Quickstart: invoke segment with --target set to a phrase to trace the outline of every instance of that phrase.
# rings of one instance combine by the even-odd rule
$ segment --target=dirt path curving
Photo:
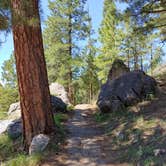
[[[66,144],[62,153],[51,157],[41,166],[114,166],[122,166],[127,164],[114,164],[110,162],[114,157],[112,151],[111,153],[111,148],[109,148],[110,145],[107,136],[104,135],[104,129],[95,122],[93,117],[92,114],[93,110],[91,110],[91,106],[85,105],[78,105],[72,118],[68,121],[67,125],[66,125],[69,132],[69,133]]]

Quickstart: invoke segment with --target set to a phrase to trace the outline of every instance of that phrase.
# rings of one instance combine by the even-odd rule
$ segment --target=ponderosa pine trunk
[[[22,118],[23,124],[23,139],[25,150],[27,150],[31,142],[32,138],[36,135],[40,133],[49,134],[53,132],[55,127],[54,125],[53,116],[51,109],[50,96],[45,60],[44,56],[43,43],[42,38],[40,21],[38,4],[39,0],[31,0],[27,1],[23,0],[11,0],[12,12],[12,24],[14,44],[18,81],[20,97]]]

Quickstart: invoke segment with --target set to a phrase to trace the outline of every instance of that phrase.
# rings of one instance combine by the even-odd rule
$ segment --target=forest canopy
[[[48,8],[50,13],[44,24],[43,34],[45,54],[47,66],[49,83],[58,82],[63,85],[68,92],[70,100],[75,104],[78,103],[91,102],[95,101],[99,88],[105,81],[109,70],[113,61],[118,58],[122,59],[132,69],[140,69],[152,74],[154,69],[163,61],[164,51],[163,46],[165,42],[166,12],[165,13],[166,7],[163,0],[110,0],[105,0],[103,8],[103,17],[98,31],[94,31],[93,22],[87,6],[87,0],[81,0],[77,1],[67,0],[63,1],[56,0],[52,1],[48,1]],[[0,0],[0,25],[1,33],[6,33],[10,31],[11,27],[11,18],[10,1],[4,1]],[[2,81],[4,86],[11,86],[16,85],[16,75],[14,72],[13,55],[10,59],[3,63],[2,68]],[[124,10],[120,10],[120,6],[125,6]],[[12,73],[7,77],[6,73]]]

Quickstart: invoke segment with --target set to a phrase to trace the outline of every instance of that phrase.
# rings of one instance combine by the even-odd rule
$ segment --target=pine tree
[[[103,19],[102,22],[101,26],[99,30],[100,37],[99,37],[101,44],[100,55],[99,55],[96,63],[100,70],[99,75],[99,77],[101,81],[105,81],[107,75],[113,61],[118,57],[119,52],[119,48],[121,41],[122,30],[118,27],[119,21],[119,17],[118,13],[116,9],[116,6],[113,0],[105,0],[104,3]]]
[[[96,40],[92,38],[94,32],[92,28],[92,24],[90,18],[89,21],[89,25],[90,29],[88,35],[88,39],[87,44],[84,49],[82,53],[83,65],[82,71],[80,79],[81,84],[81,88],[85,90],[85,92],[83,96],[87,100],[83,102],[89,103],[93,103],[91,102],[95,99],[97,92],[98,94],[99,87],[99,83],[97,73],[98,69],[96,65],[95,64],[95,59],[97,55],[97,50],[95,46],[96,42]]]
[[[8,60],[4,61],[3,65],[2,66],[2,71],[1,75],[2,73],[2,79],[4,85],[5,83],[5,86],[8,86],[12,88],[16,88],[17,86],[17,79],[16,70],[15,61],[14,54],[12,54]]]
[[[157,47],[154,52],[153,57],[151,60],[151,75],[153,75],[153,71],[160,63],[161,65],[162,59],[163,61],[164,52],[162,48],[161,47]]]
[[[42,39],[41,30],[40,20],[39,15],[38,0],[31,0],[27,1],[21,0],[11,0],[12,14],[12,25],[14,44],[16,62],[16,66],[18,79],[19,90],[21,106],[22,117],[23,127],[23,138],[25,150],[28,150],[30,144],[33,137],[41,133],[45,134],[49,134],[54,131],[54,127],[53,115],[51,110],[51,106],[47,75]]]
[[[44,31],[44,36],[45,50],[48,69],[49,81],[51,82],[56,81],[62,83],[68,91],[70,99],[72,103],[73,97],[73,86],[72,84],[74,75],[77,70],[77,63],[79,59],[80,61],[79,54],[79,42],[87,37],[87,32],[89,28],[87,24],[88,22],[88,16],[87,11],[83,8],[87,0],[63,0],[65,1],[57,0],[53,1],[49,1],[49,9],[51,10],[51,14],[46,22],[46,27]]]
[[[4,61],[4,63],[2,65],[2,77],[3,85],[4,86],[0,85],[0,118],[2,118],[6,117],[6,113],[7,113],[10,103],[11,104],[18,101],[19,99],[18,91],[17,80],[16,70],[14,54],[12,54],[8,60]]]
[[[130,12],[130,16],[137,20],[138,29],[142,31],[146,31],[147,32],[152,31],[155,29],[160,30],[161,36],[162,41],[164,42],[166,39],[166,30],[165,32],[166,26],[166,5],[165,0],[127,0],[121,0],[128,3],[128,7],[127,10],[129,14]]]
[[[91,103],[96,96],[96,95],[98,92],[99,87],[99,83],[97,73],[97,68],[95,64],[96,51],[94,47],[92,39],[91,41],[90,39],[87,50],[85,50],[84,66],[84,70],[81,76],[81,78],[83,82],[83,90],[84,88],[86,92],[85,96],[87,100],[86,103]]]
[[[121,54],[124,58],[130,68],[133,69],[137,70],[139,69],[144,70],[145,68],[145,64],[150,67],[147,67],[150,68],[152,68],[151,63],[151,62],[153,58],[153,53],[155,49],[155,47],[152,48],[152,45],[157,45],[153,43],[156,41],[154,40],[159,39],[160,36],[159,33],[154,32],[148,33],[140,31],[138,31],[138,27],[136,18],[130,17],[124,13],[123,18],[123,22],[124,28],[123,27],[124,32],[124,36],[125,34],[121,47]],[[147,68],[146,66],[146,71],[147,69]]]
[[[5,36],[5,38],[10,30],[10,9],[9,11],[10,7],[10,0],[1,1],[3,0],[1,0],[0,3],[0,33],[1,33],[5,34],[2,36]],[[5,40],[1,38],[2,34],[1,36],[0,34],[0,47],[1,45],[4,41]]]

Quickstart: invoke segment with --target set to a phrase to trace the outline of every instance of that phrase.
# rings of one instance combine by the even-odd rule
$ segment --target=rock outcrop
[[[63,102],[67,104],[71,104],[70,103],[67,92],[66,91],[64,87],[58,83],[52,83],[49,87],[51,95],[53,95],[61,99],[62,99]]]
[[[156,90],[157,83],[156,82],[153,78],[147,75],[142,71],[133,71],[131,72],[127,72],[118,77],[118,78],[110,80],[108,79],[106,83],[101,87],[101,90],[98,99],[97,104],[101,112],[115,112],[120,111],[125,109],[125,107],[131,106],[143,100],[146,100],[149,95],[154,94],[155,94]]]
[[[9,109],[7,115],[8,113],[8,120],[0,120],[0,134],[1,134],[7,131],[8,135],[13,139],[16,139],[18,137],[22,134],[22,130],[21,113],[20,102],[18,102],[10,105]],[[51,95],[51,106],[52,104],[53,113],[59,112],[63,112],[63,113],[67,111],[67,104],[66,104],[59,98]]]

